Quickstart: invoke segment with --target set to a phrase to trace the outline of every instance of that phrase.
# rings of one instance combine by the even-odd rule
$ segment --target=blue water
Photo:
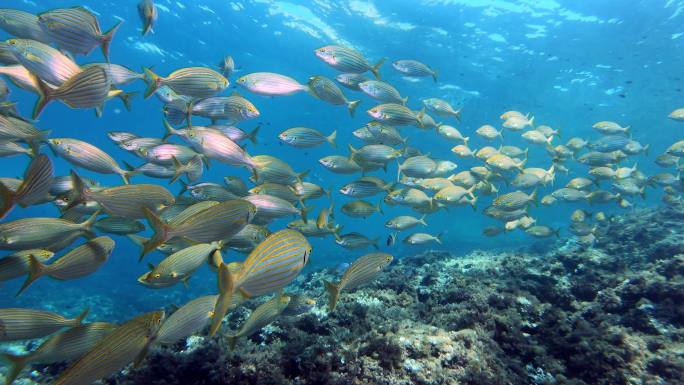
[[[500,1],[496,0],[350,1],[169,1],[157,0],[160,14],[154,33],[142,38],[135,1],[83,2],[96,13],[104,30],[123,18],[124,22],[111,47],[111,61],[139,71],[142,66],[153,66],[156,73],[165,75],[180,67],[201,66],[215,67],[224,55],[232,55],[239,70],[230,80],[251,72],[267,71],[285,74],[305,83],[310,76],[323,75],[332,78],[338,73],[314,56],[313,49],[330,44],[348,45],[361,51],[371,62],[388,58],[381,70],[384,80],[394,85],[416,110],[424,97],[440,97],[464,108],[461,125],[449,118],[441,119],[470,137],[475,150],[487,144],[472,131],[483,124],[500,125],[499,114],[511,109],[532,113],[536,123],[562,129],[562,143],[573,136],[599,138],[590,125],[599,120],[613,120],[633,127],[633,138],[651,146],[650,156],[633,157],[647,176],[660,171],[652,160],[679,136],[682,124],[667,119],[667,113],[683,105],[684,53],[684,1]],[[364,111],[377,104],[360,93],[342,89],[349,98],[363,100],[354,119],[343,106],[331,106],[304,93],[286,97],[269,98],[239,91],[259,108],[261,117],[238,125],[249,132],[260,121],[263,125],[256,145],[248,144],[247,151],[252,155],[269,154],[288,161],[297,172],[310,170],[309,180],[335,190],[356,177],[332,174],[316,162],[321,156],[347,153],[347,144],[362,145],[351,133],[369,120]],[[190,290],[180,285],[161,290],[145,289],[134,280],[147,270],[146,264],[137,262],[139,249],[124,237],[114,237],[118,243],[112,257],[98,273],[71,283],[40,279],[19,300],[11,297],[20,282],[5,283],[0,305],[34,307],[45,298],[63,298],[63,307],[80,305],[72,297],[100,293],[98,306],[109,307],[112,318],[121,319],[174,302],[179,303],[216,290],[213,274],[204,267],[190,281]],[[36,126],[51,130],[54,137],[73,137],[90,142],[113,155],[117,161],[138,165],[143,162],[117,148],[105,135],[112,130],[132,131],[140,136],[162,136],[161,103],[154,97],[145,100],[138,94],[129,113],[117,99],[106,103],[103,118],[96,118],[93,111],[72,110],[57,102],[48,105]],[[476,248],[506,248],[527,246],[534,242],[550,243],[556,239],[538,241],[520,232],[491,239],[480,235],[483,227],[497,223],[480,212],[491,198],[482,197],[476,214],[470,207],[451,208],[429,216],[427,232],[444,234],[442,248],[460,254]],[[325,145],[305,151],[280,144],[276,134],[292,126],[308,126],[326,133],[338,130],[338,150]],[[406,126],[401,133],[410,137],[409,143],[435,158],[457,161],[459,172],[480,162],[458,159],[449,151],[453,144],[433,133]],[[383,225],[389,217],[410,211],[406,208],[384,206],[385,216],[374,215],[366,220],[351,219],[338,212],[335,219],[345,227],[343,232],[362,231],[372,238],[379,237],[383,249],[388,232]],[[365,251],[349,251],[338,246],[329,238],[311,240],[314,250],[308,270],[351,261]],[[417,59],[439,70],[439,82],[404,78],[389,64],[396,59]],[[569,213],[580,205],[561,204],[531,209],[538,222],[555,228],[567,226]],[[249,176],[246,171],[215,162],[201,180],[221,183],[225,175]],[[77,5],[66,1],[26,1],[13,1],[11,6],[35,13],[51,8]],[[59,214],[50,204],[14,210],[6,220],[32,216],[54,216]],[[2,158],[3,176],[20,176],[28,162],[25,157]],[[28,116],[36,95],[13,88],[10,96]],[[532,148],[528,166],[548,168],[552,161],[541,146]],[[586,174],[588,167],[570,163],[571,174],[557,176],[556,186],[563,186],[572,177]],[[636,206],[657,205],[661,193],[649,189],[648,200],[630,199]],[[389,251],[397,256],[406,256],[429,247],[406,247],[400,243]],[[120,184],[120,178],[78,170],[106,185]],[[517,133],[505,131],[505,143],[527,147]],[[77,57],[79,64],[104,61],[98,49],[87,57]],[[65,175],[72,167],[62,159],[53,157],[58,175]],[[396,163],[391,163],[386,175],[382,171],[372,174],[391,180],[396,177]],[[348,199],[335,192],[332,196],[338,209]],[[144,177],[134,177],[134,183],[167,183]],[[324,198],[309,202],[318,210],[329,205]],[[143,93],[143,81],[122,88]],[[277,221],[268,227],[273,231],[283,228],[288,220]],[[146,258],[156,264],[163,256],[155,252]],[[226,259],[241,259],[245,256],[230,251]],[[607,212],[618,212],[615,204],[600,207]],[[539,193],[551,193],[551,185]],[[369,199],[376,202],[383,198],[379,195]],[[179,185],[169,187],[177,193]]]

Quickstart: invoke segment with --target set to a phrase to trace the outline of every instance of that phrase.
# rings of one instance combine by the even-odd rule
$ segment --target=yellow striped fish
[[[76,173],[72,171],[72,176],[74,184],[74,196],[71,201],[66,210],[86,201],[94,201],[100,204],[104,211],[113,216],[136,219],[145,217],[145,209],[155,211],[171,205],[175,202],[174,196],[165,188],[161,186],[153,184],[132,184],[100,189],[91,189],[85,186],[84,182]]]
[[[195,98],[205,98],[213,96],[222,91],[229,85],[229,81],[222,75],[212,69],[204,67],[187,67],[175,71],[166,77],[160,77],[148,68],[144,68],[148,87],[145,93],[145,98],[150,97],[160,86],[166,86],[178,94],[188,96]]]
[[[6,308],[0,310],[0,341],[9,341],[39,338],[53,333],[65,327],[71,327],[79,325],[88,314],[89,309],[87,308],[77,317],[72,319],[68,319],[58,314],[50,312],[23,308]]]
[[[115,329],[118,325],[102,322],[97,322],[93,323],[79,325],[65,331],[50,337],[37,348],[28,354],[22,355],[17,355],[9,353],[0,353],[0,357],[4,358],[11,366],[6,376],[6,385],[10,385],[22,371],[26,365],[35,364],[49,364],[74,360],[91,350],[98,342]]]
[[[334,310],[340,294],[344,290],[349,290],[367,283],[373,280],[382,269],[391,263],[393,259],[391,255],[384,253],[370,253],[359,258],[351,264],[344,274],[338,285],[328,281],[324,281],[327,290],[329,294],[329,312]]]
[[[45,83],[39,80],[38,85],[39,98],[36,103],[33,110],[32,118],[37,119],[47,104],[56,99],[61,101],[71,108],[93,108],[100,107],[108,97],[111,86],[111,82],[105,70],[100,67],[91,67],[72,76],[57,88],[53,89]]]
[[[155,339],[157,332],[165,317],[165,312],[161,310],[140,315],[118,327],[98,343],[87,353],[67,368],[51,385],[85,385],[107,376],[133,362],[139,364],[144,358],[150,345]]]
[[[155,288],[163,288],[172,286],[181,281],[187,286],[187,282],[191,276],[203,263],[207,262],[211,254],[218,251],[223,246],[222,242],[214,242],[210,243],[202,243],[190,246],[172,254],[163,260],[156,266],[151,266],[151,271],[144,274],[137,281],[148,287]]]
[[[37,202],[43,198],[49,193],[53,180],[53,166],[51,161],[46,155],[39,155],[31,161],[24,174],[24,178],[21,184],[15,191],[11,191],[2,183],[0,183],[0,195],[2,199],[2,205],[0,208],[0,219],[4,218],[16,204],[25,207]]]
[[[274,321],[288,306],[292,298],[281,293],[280,294],[259,306],[253,311],[237,333],[226,336],[230,350],[234,349],[238,338],[248,336],[256,332]]]
[[[48,276],[54,279],[61,280],[71,280],[83,277],[91,274],[100,268],[108,259],[115,246],[115,242],[110,238],[106,236],[102,236],[93,239],[69,252],[49,265],[42,264],[35,256],[29,256],[30,262],[30,270],[27,278],[22,287],[17,294],[18,296],[31,285],[34,281],[43,276]]]
[[[44,262],[51,258],[54,254],[53,251],[41,249],[30,249],[16,252],[0,259],[0,282],[13,279],[28,273],[30,265],[30,256],[34,256],[39,261]]]
[[[270,235],[253,250],[237,271],[230,271],[227,265],[223,264],[219,267],[218,277],[219,285],[219,293],[211,326],[210,332],[213,336],[219,328],[223,318],[229,308],[234,293],[239,292],[248,297],[254,297],[274,292],[283,288],[293,281],[308,261],[312,248],[304,235],[297,231],[289,229],[284,229]]]
[[[141,258],[148,252],[165,242],[177,237],[183,237],[195,242],[212,242],[230,238],[244,228],[254,217],[256,213],[256,208],[252,203],[242,200],[228,200],[219,204],[213,205],[197,212],[181,222],[175,220],[169,223],[165,223],[150,210],[146,210],[146,214],[154,233],[153,237],[145,243],[142,251]]]
[[[65,246],[72,242],[77,237],[83,235],[92,235],[91,228],[99,212],[95,212],[90,218],[83,222],[79,223],[75,223],[59,218],[25,218],[5,223],[0,224],[0,250],[4,249],[15,250],[22,250],[30,248],[44,248],[52,250],[51,246],[66,240],[71,239]]]

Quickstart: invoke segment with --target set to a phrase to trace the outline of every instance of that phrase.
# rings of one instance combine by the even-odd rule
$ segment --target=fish
[[[23,285],[18,292],[17,296],[24,292],[30,285],[38,279],[44,276],[48,276],[57,280],[74,280],[91,274],[96,271],[107,261],[115,246],[115,242],[109,237],[105,236],[101,236],[90,240],[84,244],[72,250],[48,265],[44,264],[34,256],[29,255],[30,265],[29,273]]]
[[[38,14],[38,22],[42,29],[49,37],[60,49],[76,54],[88,55],[96,47],[100,46],[105,59],[109,62],[110,45],[115,34],[122,23],[121,21],[114,25],[109,31],[103,32],[95,15],[85,8],[77,5],[76,7],[55,9]]]
[[[529,173],[521,172],[511,181],[511,185],[519,189],[527,189],[536,187],[544,182],[539,176]]]
[[[285,96],[294,94],[303,91],[308,91],[310,87],[301,84],[294,79],[287,76],[275,73],[265,72],[257,72],[248,74],[237,79],[236,83],[251,92],[259,95],[268,96]]]
[[[292,127],[281,132],[278,137],[282,142],[298,148],[308,148],[317,146],[325,142],[329,143],[334,148],[336,148],[336,142],[337,130],[333,131],[330,135],[325,135],[314,129],[303,127]]]
[[[368,61],[360,52],[348,47],[333,45],[328,45],[316,49],[314,52],[317,57],[336,70],[347,73],[361,74],[369,71],[374,75],[376,79],[380,79],[379,69],[385,61],[385,58],[380,59],[377,63],[371,65]]]
[[[0,74],[5,75],[11,83],[20,88],[28,91],[38,93],[38,81],[35,75],[31,74],[24,66],[17,64],[19,65],[6,66],[0,67]]]
[[[443,176],[445,177],[450,174],[457,169],[458,165],[452,161],[446,160],[435,160],[436,164],[436,167],[432,175],[434,177],[439,177]]]
[[[278,197],[266,194],[253,194],[243,198],[244,200],[249,202],[256,206],[256,213],[253,220],[257,223],[264,224],[278,218],[294,215],[300,216],[305,223],[307,222],[307,215],[308,209],[305,207],[297,208],[292,203]]]
[[[144,80],[144,74],[136,72],[120,64],[108,63],[89,63],[81,66],[82,70],[95,66],[99,67],[105,70],[112,85],[120,86],[121,85],[126,85],[136,80]]]
[[[138,3],[137,7],[140,18],[143,24],[142,32],[142,36],[146,36],[149,32],[153,30],[154,25],[157,21],[158,17],[158,11],[155,5],[153,0],[142,0]]]
[[[316,220],[316,227],[319,229],[325,229],[329,227],[329,221],[334,215],[334,205],[332,201],[328,208],[323,208],[319,213]]]
[[[39,79],[38,84],[38,88],[39,98],[36,103],[33,110],[32,117],[34,119],[38,118],[46,106],[53,100],[59,100],[71,108],[80,108],[80,109],[101,107],[108,97],[111,86],[111,82],[105,70],[101,67],[93,66],[78,73],[69,78],[57,88],[53,89]]]
[[[51,43],[51,38],[44,32],[39,23],[39,20],[37,16],[31,13],[16,9],[4,8],[0,10],[0,29],[17,38],[34,40],[42,43],[49,44]]]
[[[417,113],[400,104],[392,103],[386,103],[378,105],[367,110],[367,114],[372,118],[385,124],[401,126],[408,125],[413,125],[419,127],[424,127],[421,118],[424,113],[420,112]]]
[[[444,188],[455,185],[447,178],[441,177],[436,177],[432,178],[419,178],[413,187],[420,188],[431,191],[438,191]],[[400,182],[405,184],[408,182]]]
[[[619,134],[628,134],[631,127],[629,126],[621,127],[618,123],[610,121],[599,121],[591,126],[602,134],[606,135]]]
[[[538,131],[534,130],[524,132],[521,137],[530,143],[535,144],[546,145],[551,146],[552,141],[554,137],[554,135],[547,137],[542,133]]]
[[[24,173],[24,177],[19,187],[14,190],[10,190],[5,184],[0,183],[0,196],[2,199],[2,204],[0,207],[0,219],[4,218],[12,209],[16,204],[25,207],[41,201],[49,192],[53,183],[54,171],[52,162],[46,155],[39,155],[31,161]]]
[[[422,77],[431,76],[436,83],[437,81],[438,71],[429,67],[421,62],[414,60],[398,60],[392,63],[392,65],[396,70],[403,74],[407,76],[414,77]]]
[[[572,137],[566,144],[566,146],[572,150],[576,152],[584,148],[588,143],[588,141],[578,137]]]
[[[499,130],[490,125],[483,125],[476,130],[475,133],[481,137],[488,140],[493,140],[497,138],[501,138],[503,141],[503,135],[502,137],[503,129]]]
[[[414,233],[404,238],[403,243],[411,245],[421,245],[426,244],[430,242],[435,242],[439,244],[442,244],[441,238],[441,234],[434,236],[430,234],[424,233]]]
[[[220,327],[227,310],[230,308],[233,295],[238,291],[248,297],[254,297],[278,291],[292,282],[309,260],[312,250],[311,246],[303,235],[296,230],[284,229],[270,235],[255,248],[236,271],[230,271],[227,265],[221,263],[218,273],[219,296],[216,301],[215,310],[210,329],[210,335],[214,335]]]
[[[352,201],[345,204],[341,207],[341,211],[348,216],[356,218],[365,218],[376,212],[383,214],[380,204],[374,205],[366,201],[360,200],[355,200],[357,201]]]
[[[65,369],[51,384],[56,385],[79,385],[90,384],[97,380],[110,375],[133,362],[138,365],[142,362],[151,344],[155,341],[157,333],[165,318],[164,310],[160,310],[139,315],[117,327],[103,338],[89,351]]]
[[[162,165],[173,166],[174,158],[179,162],[186,163],[196,156],[200,155],[192,149],[186,146],[169,143],[166,143],[155,146],[138,148],[135,153],[150,162]]]
[[[339,87],[331,80],[322,76],[315,76],[310,78],[307,84],[309,93],[316,98],[334,105],[346,105],[351,116],[354,117],[354,112],[361,100],[356,100],[352,101],[348,100]]]
[[[164,187],[154,184],[136,184],[124,185],[100,189],[95,189],[87,187],[76,173],[72,171],[72,176],[74,180],[74,195],[71,201],[67,207],[67,210],[85,201],[94,201],[100,204],[103,210],[110,215],[113,216],[135,219],[145,218],[145,209],[155,211],[171,205],[175,202],[174,196]]]
[[[118,326],[114,324],[103,322],[95,322],[87,324],[80,324],[50,337],[29,353],[21,355],[10,353],[0,353],[0,357],[4,358],[11,366],[6,377],[6,384],[12,384],[26,365],[37,364],[50,364],[74,360],[91,350],[98,342],[114,330]]]
[[[668,115],[668,119],[669,118],[676,121],[684,121],[684,108],[679,108],[674,110]]]
[[[126,184],[130,183],[129,178],[136,172],[122,169],[111,156],[99,148],[89,143],[77,139],[67,138],[51,138],[46,141],[52,150],[58,155],[74,165],[92,171],[104,174],[118,174]]]
[[[500,171],[509,171],[515,169],[522,171],[527,161],[527,159],[517,162],[510,157],[501,153],[497,153],[487,158],[485,162],[488,166]]]
[[[362,171],[362,168],[354,160],[344,156],[336,155],[331,155],[319,159],[319,163],[324,167],[330,171],[335,173],[344,174],[353,174]]]
[[[437,133],[443,137],[450,140],[455,141],[462,141],[464,145],[467,145],[470,139],[469,137],[465,137],[461,134],[459,130],[452,126],[444,124],[442,124],[437,127]]]
[[[559,237],[560,229],[553,229],[547,226],[541,225],[535,225],[525,230],[526,233],[534,237],[541,238],[547,238],[554,235],[558,238]]]
[[[124,235],[137,233],[145,230],[145,226],[140,222],[129,218],[125,218],[108,216],[109,217],[102,218],[95,222],[94,227],[98,230],[107,233],[119,235]]]
[[[98,212],[96,212],[88,219],[80,223],[76,223],[66,220],[58,218],[24,218],[9,222],[0,223],[0,250],[23,250],[31,248],[46,248],[62,240],[68,239],[71,242],[75,239],[74,236],[92,236],[91,229],[96,219]]]
[[[393,260],[393,256],[386,253],[371,253],[360,257],[352,263],[343,275],[340,281],[336,284],[329,281],[323,281],[329,296],[328,312],[331,312],[335,310],[340,294],[344,291],[348,291],[372,282],[382,270],[388,266]]]
[[[404,154],[401,150],[397,150],[389,146],[380,144],[376,145],[366,145],[358,149],[355,148],[349,143],[350,159],[353,161],[359,160],[364,162],[383,163],[383,164]]]
[[[55,87],[60,86],[69,79],[82,71],[80,67],[71,59],[56,49],[48,45],[35,40],[19,39],[9,39],[6,42],[8,48],[23,67],[30,73],[34,75],[39,79]]]
[[[590,204],[599,203],[606,203],[612,201],[618,201],[621,199],[621,195],[619,193],[615,194],[611,192],[603,190],[596,190],[588,194],[587,199]]]
[[[271,233],[266,227],[253,224],[250,223],[237,233],[231,237],[223,240],[224,246],[242,252],[250,252]]]
[[[584,200],[588,198],[588,193],[584,191],[570,188],[562,188],[553,192],[551,195],[559,201],[574,202]]]
[[[534,123],[534,117],[528,119],[528,116],[518,115],[514,115],[506,118],[502,125],[503,127],[508,129],[512,131],[519,131],[524,129],[529,126],[529,127],[533,127]],[[533,130],[539,134],[544,135],[540,132]]]
[[[274,196],[287,201],[294,204],[302,200],[300,196],[294,188],[293,186],[274,183],[267,182],[256,186],[248,191],[251,194],[264,194]]]
[[[464,203],[468,203],[474,208],[477,201],[477,197],[472,194],[476,186],[473,186],[468,189],[466,189],[460,186],[451,185],[444,188],[435,193],[433,199],[437,202],[450,205],[458,205]],[[471,200],[463,199],[467,196],[471,196]]]
[[[255,158],[249,155],[243,148],[219,131],[209,129],[191,128],[188,139],[194,149],[210,159],[214,159],[227,164],[235,166],[243,166],[252,169],[257,169],[266,165],[267,163],[258,162]]]
[[[181,281],[186,285],[192,274],[203,264],[207,262],[212,254],[218,252],[223,247],[223,243],[219,241],[210,243],[201,243],[190,246],[174,253],[170,255],[163,260],[156,266],[150,266],[151,270],[138,278],[138,282],[147,287],[154,288],[164,288],[172,286]]]
[[[590,179],[582,177],[576,177],[578,178],[574,178],[567,183],[565,187],[570,188],[572,188],[578,190],[584,190],[591,186],[592,185],[596,184],[596,182]]]
[[[451,116],[455,118],[460,122],[462,109],[455,110],[448,102],[442,99],[436,98],[428,98],[422,100],[423,105],[431,112],[441,116]]]
[[[482,231],[482,234],[488,237],[493,237],[497,236],[506,231],[506,229],[498,226],[487,226],[489,227],[485,227]]]
[[[325,237],[329,235],[333,235],[340,232],[343,226],[338,225],[334,225],[334,226],[330,224],[326,227],[319,228],[314,221],[309,221],[305,223],[302,219],[298,219],[290,222],[287,224],[287,228],[299,231],[301,233],[307,237]]]
[[[529,203],[534,203],[538,194],[536,190],[529,195],[525,193],[520,191],[516,191],[504,194],[498,197],[493,201],[492,205],[497,208],[507,211],[513,211],[527,207]]]
[[[233,58],[233,57],[228,55],[223,58],[219,64],[219,68],[222,74],[223,75],[227,78],[229,78],[235,71],[235,62]]]
[[[4,308],[0,310],[0,325],[2,325],[0,336],[1,342],[41,338],[68,327],[74,327],[80,325],[88,314],[89,309],[85,308],[77,317],[69,319],[52,312],[23,308]]]
[[[666,149],[666,154],[673,156],[680,157],[684,157],[684,140],[680,140],[669,146],[667,150]]]
[[[238,338],[249,336],[275,320],[279,316],[280,316],[289,305],[292,298],[281,293],[270,300],[262,304],[255,309],[241,327],[239,331],[234,334],[230,334],[224,335],[228,345],[231,350],[235,348]]]
[[[42,249],[29,249],[15,252],[0,259],[0,282],[10,280],[19,277],[28,273],[30,265],[30,255],[40,262],[44,262],[55,256],[53,251]]]
[[[393,183],[387,183],[378,177],[366,176],[358,179],[343,186],[339,191],[341,194],[357,198],[369,197],[382,192],[390,192],[393,186]]]
[[[238,177],[230,176],[226,176],[224,179],[224,183],[229,191],[237,196],[245,196],[249,193],[247,187],[242,179]]]
[[[361,74],[355,73],[343,73],[335,76],[335,80],[339,83],[347,88],[352,89],[350,90],[360,91],[359,84],[366,81],[371,80],[365,76]]]
[[[257,144],[257,135],[262,125],[258,124],[251,132],[247,132],[235,126],[219,124],[213,124],[207,127],[208,128],[216,129],[221,132],[236,143],[241,142],[247,139],[251,141],[253,144]]]
[[[408,97],[402,98],[398,90],[388,83],[376,80],[370,80],[359,83],[357,88],[370,97],[380,102],[387,103],[395,103],[404,105],[408,102]]]
[[[335,243],[347,249],[356,249],[365,248],[371,246],[377,250],[379,248],[378,244],[379,238],[371,239],[360,233],[356,232],[349,233],[340,235],[335,234]]]
[[[629,137],[622,135],[605,135],[598,139],[589,143],[588,147],[592,150],[606,153],[618,150],[623,150],[631,140]]]
[[[471,157],[475,156],[475,152],[468,147],[467,144],[460,144],[462,145],[457,145],[451,148],[451,151],[460,157]]]
[[[402,174],[411,177],[423,178],[431,176],[435,171],[437,166],[436,162],[429,157],[424,155],[420,155],[407,158],[404,162],[398,165],[397,172],[397,179],[399,179]]]
[[[273,156],[267,155],[252,156],[252,159],[258,167],[252,169],[252,176],[250,180],[257,184],[268,182],[290,185],[301,181],[309,172],[308,170],[300,173],[295,172],[289,164]]]
[[[190,115],[194,115],[204,117],[210,119],[214,122],[220,120],[226,120],[231,124],[235,124],[247,120],[256,118],[260,116],[260,112],[254,104],[239,94],[235,93],[230,96],[215,96],[197,100],[190,102],[187,113],[188,122],[191,122]]]
[[[194,98],[205,98],[213,96],[224,90],[229,85],[229,81],[221,74],[207,67],[189,67],[178,69],[165,77],[161,77],[148,68],[143,68],[146,77],[145,80],[148,86],[144,95],[147,98],[158,90],[160,86],[167,86],[176,93]]]
[[[583,222],[590,218],[591,217],[591,213],[581,209],[575,209],[571,214],[570,218],[572,222]]]

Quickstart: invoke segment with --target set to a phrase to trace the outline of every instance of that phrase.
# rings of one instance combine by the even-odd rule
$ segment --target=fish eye
[[[159,273],[155,273],[153,276],[154,279],[159,279],[161,276],[161,274]]]

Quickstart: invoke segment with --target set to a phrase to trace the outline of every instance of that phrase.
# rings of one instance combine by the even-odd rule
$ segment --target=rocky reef
[[[684,211],[674,208],[640,210],[614,218],[604,225],[595,247],[588,248],[567,240],[530,246],[528,250],[502,252],[480,251],[463,256],[434,251],[399,260],[372,284],[342,296],[334,312],[328,314],[321,280],[339,278],[340,273],[331,269],[314,272],[300,278],[295,286],[319,301],[313,312],[299,317],[283,318],[249,338],[241,339],[231,352],[222,338],[192,337],[173,346],[155,348],[142,367],[129,369],[104,382],[108,384],[185,385],[242,384],[373,384],[392,385],[417,384],[684,384]],[[233,312],[223,330],[234,329],[250,313],[244,309]],[[36,382],[43,383],[61,368],[45,367],[32,374]]]

